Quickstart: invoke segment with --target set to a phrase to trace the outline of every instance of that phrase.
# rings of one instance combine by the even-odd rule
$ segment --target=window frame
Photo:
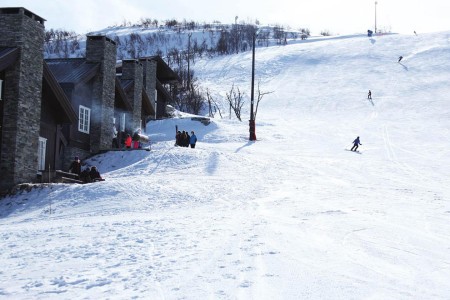
[[[38,171],[45,170],[46,157],[47,143],[47,139],[43,137],[39,137],[38,156]]]
[[[90,121],[91,109],[82,105],[80,105],[79,108],[79,114],[78,131],[84,133],[89,134],[90,132]]]

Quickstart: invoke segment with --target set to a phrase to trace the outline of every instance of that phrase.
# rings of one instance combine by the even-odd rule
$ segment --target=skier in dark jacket
[[[353,146],[350,150],[350,151],[354,151],[356,152],[359,146],[359,145],[363,145],[360,143],[360,140],[359,135],[353,142],[354,145]]]
[[[399,63],[403,58],[403,56],[400,56],[398,60]]]

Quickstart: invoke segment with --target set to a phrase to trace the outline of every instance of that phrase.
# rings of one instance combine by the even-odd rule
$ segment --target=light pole
[[[250,112],[249,129],[250,135],[249,140],[251,141],[255,141],[256,139],[255,129],[254,108],[254,88],[255,68],[255,45],[256,37],[257,33],[255,28],[254,34],[253,32],[252,55],[252,71],[251,92],[251,101]]]
[[[377,32],[377,8],[376,10],[378,2],[376,0],[375,2],[375,35]]]
[[[188,35],[188,44],[187,61],[187,90],[189,91],[191,90],[190,79],[190,48],[191,42],[190,44],[192,33],[193,32],[189,32]]]

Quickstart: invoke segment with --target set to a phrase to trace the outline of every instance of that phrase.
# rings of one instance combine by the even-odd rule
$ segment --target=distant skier
[[[403,58],[403,56],[399,56],[398,62],[400,62]]]
[[[372,99],[371,94],[372,94],[370,89],[368,93],[367,99]]]
[[[414,34],[417,36],[416,30],[415,32],[414,30]]]
[[[359,146],[359,145],[363,145],[360,143],[360,140],[359,135],[353,142],[354,145],[353,146],[350,150],[350,151],[354,151],[356,152]]]

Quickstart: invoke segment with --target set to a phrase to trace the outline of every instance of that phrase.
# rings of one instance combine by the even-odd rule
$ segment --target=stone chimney
[[[129,124],[131,131],[141,127],[142,109],[142,100],[143,78],[143,65],[137,60],[123,60],[122,65],[122,80],[132,80],[132,85],[131,89],[127,92],[127,96],[131,101],[133,109],[131,119]]]
[[[41,106],[43,67],[44,19],[24,8],[0,8],[0,47],[13,47],[18,49],[18,59],[5,70],[3,98],[3,111],[0,111],[3,117],[0,151],[0,189],[5,189],[19,183],[35,181],[38,168],[38,158]]]
[[[112,127],[114,115],[115,85],[116,46],[115,42],[105,36],[87,36],[86,49],[86,61],[89,63],[100,63],[100,72],[95,76],[94,80],[92,96],[91,121],[91,151],[95,153],[101,150],[110,148],[112,140]]]
[[[157,100],[156,97],[156,84],[157,62],[153,60],[149,59],[142,59],[140,60],[143,66],[144,78],[144,88],[151,101],[153,106],[155,107],[155,104]]]

